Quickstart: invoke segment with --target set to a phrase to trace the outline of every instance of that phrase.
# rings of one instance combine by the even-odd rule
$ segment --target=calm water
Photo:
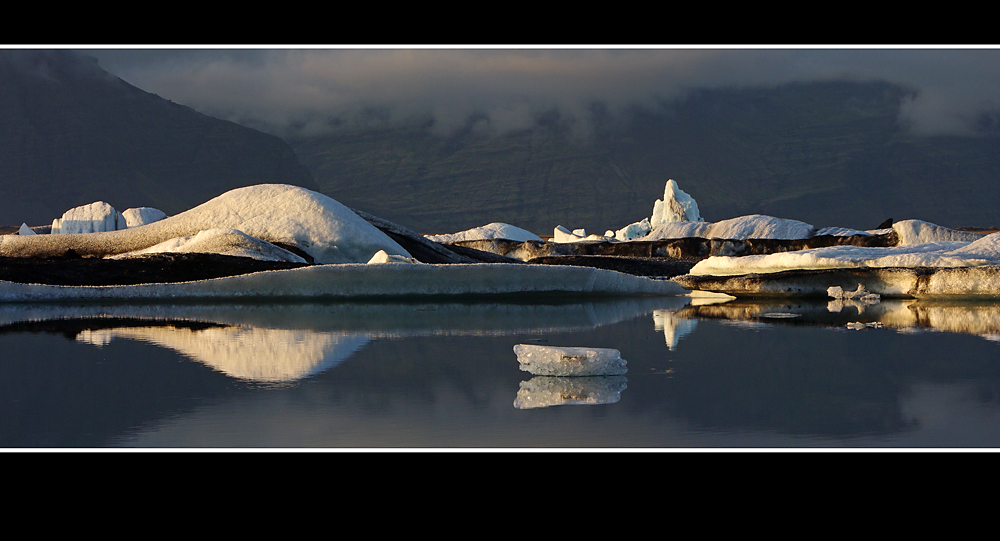
[[[1000,447],[1000,303],[893,302],[869,305],[816,302],[738,302],[693,306],[686,297],[577,303],[497,304],[311,304],[140,306],[0,305],[0,447],[190,447],[469,448]],[[539,379],[521,370],[512,349],[517,343],[615,348],[629,364],[624,379],[576,378]],[[861,330],[846,327],[852,322],[872,324]],[[529,400],[548,407],[517,407]]]

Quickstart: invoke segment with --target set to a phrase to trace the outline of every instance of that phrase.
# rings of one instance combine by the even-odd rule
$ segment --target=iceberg
[[[688,194],[680,189],[674,180],[670,179],[666,182],[663,200],[657,199],[654,203],[653,212],[649,222],[653,229],[665,223],[682,222],[703,222],[696,201]]]
[[[649,219],[644,218],[641,222],[636,222],[614,232],[609,232],[605,234],[605,236],[612,237],[620,241],[626,241],[638,238],[644,237],[650,233],[652,229]]]
[[[340,203],[322,194],[292,185],[266,184],[235,189],[185,212],[142,226],[126,229],[124,220],[118,230],[70,235],[3,236],[0,242],[0,255],[11,257],[58,256],[71,249],[80,255],[104,257],[141,250],[175,238],[193,236],[204,230],[220,228],[234,229],[273,244],[294,246],[307,254],[317,263],[365,263],[379,250],[406,257],[412,256],[388,236]],[[73,227],[76,214],[71,214],[52,227]],[[89,209],[86,215],[93,216],[97,210]]]
[[[99,201],[86,205],[76,207],[65,212],[62,217],[54,220],[51,229],[51,234],[75,234],[114,231],[126,228],[126,221],[122,214],[116,211],[114,207],[104,201]]]
[[[529,241],[543,241],[540,237],[531,232],[509,224],[503,223],[495,222],[483,226],[452,234],[434,235],[424,235],[429,240],[440,243],[454,243],[473,240],[494,239],[504,239],[522,242]]]
[[[22,224],[18,230],[17,234],[20,235],[33,235],[37,234],[25,223],[22,223]]]
[[[612,376],[623,375],[627,372],[625,360],[621,359],[619,351],[615,349],[576,347],[555,347],[519,344],[513,347],[522,371],[542,376]]]
[[[167,217],[165,213],[161,210],[149,207],[141,207],[137,208],[129,208],[122,213],[126,223],[127,228],[131,228],[155,222],[163,219]]]
[[[679,222],[665,223],[654,227],[653,231],[642,240],[659,240],[694,237],[741,240],[752,239],[805,239],[814,236],[816,231],[814,226],[800,221],[756,214],[715,222]]]
[[[982,238],[984,234],[951,229],[931,223],[918,220],[904,220],[893,224],[892,229],[898,234],[900,246],[906,245],[945,241],[958,241],[971,242]]]

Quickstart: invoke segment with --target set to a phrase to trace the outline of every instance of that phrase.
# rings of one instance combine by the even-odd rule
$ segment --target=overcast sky
[[[655,106],[656,100],[677,96],[686,89],[700,87],[774,85],[793,81],[882,79],[917,89],[917,98],[903,105],[901,120],[921,134],[967,134],[978,112],[1000,110],[1000,49],[930,48],[831,49],[693,48],[664,48],[424,49],[288,49],[88,49],[104,69],[138,87],[207,114],[236,121],[262,123],[275,133],[286,134],[289,124],[310,134],[331,128],[327,119],[338,118],[345,123],[373,122],[372,116],[360,113],[375,107],[384,113],[377,121],[389,123],[432,116],[442,134],[464,124],[471,113],[486,114],[482,129],[495,133],[530,126],[537,113],[557,108],[561,116],[585,132],[590,104],[601,101],[613,111],[629,105]]]

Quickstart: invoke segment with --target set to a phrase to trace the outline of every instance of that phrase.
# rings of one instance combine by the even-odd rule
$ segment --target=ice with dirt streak
[[[452,234],[432,235],[424,235],[429,240],[441,243],[453,243],[465,241],[491,239],[504,239],[522,242],[529,241],[543,241],[540,237],[526,230],[506,223],[495,222],[489,224]]]
[[[521,370],[540,376],[612,376],[623,375],[627,372],[626,361],[620,357],[620,350],[605,348],[575,347],[555,347],[535,345],[519,344],[513,348],[519,362]]]

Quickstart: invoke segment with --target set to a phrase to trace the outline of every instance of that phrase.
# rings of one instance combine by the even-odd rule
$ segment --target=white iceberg
[[[126,220],[114,207],[104,201],[99,201],[86,205],[76,207],[65,212],[62,217],[54,220],[51,229],[51,234],[76,234],[115,231],[126,227]]]
[[[19,257],[60,255],[71,249],[81,255],[103,257],[141,250],[174,238],[192,236],[209,229],[226,228],[238,230],[248,235],[274,244],[294,246],[312,257],[316,263],[366,263],[379,249],[393,255],[412,256],[393,240],[342,204],[324,195],[297,186],[266,184],[232,190],[190,210],[143,226],[127,229],[122,228],[114,231],[73,235],[4,236],[0,242],[0,255]]]
[[[956,241],[971,242],[982,238],[984,234],[951,229],[935,224],[918,220],[904,220],[893,224],[892,229],[898,234],[900,246],[906,245],[945,241]]]
[[[22,223],[22,224],[19,229],[17,234],[20,235],[34,235],[36,234],[30,227],[25,224],[27,223]]]
[[[675,181],[671,179],[666,182],[663,200],[657,199],[654,203],[653,212],[649,221],[653,230],[664,223],[681,222],[703,222],[696,201],[688,194],[680,189]]]
[[[614,349],[578,347],[554,347],[534,345],[518,344],[513,349],[520,364],[520,369],[540,376],[610,376],[623,375],[627,372],[625,360],[621,359],[619,350]]]
[[[465,241],[489,239],[504,239],[522,242],[529,241],[543,241],[540,237],[524,229],[505,223],[494,222],[483,226],[452,234],[434,235],[424,235],[429,240],[440,243],[455,243]]]
[[[652,229],[649,219],[644,218],[641,222],[636,222],[614,232],[609,232],[605,234],[605,236],[612,237],[620,241],[626,241],[638,238],[644,237],[650,233]]]
[[[124,217],[128,228],[138,227],[164,219],[168,216],[161,210],[149,207],[140,207],[138,208],[129,208],[122,212],[122,216]]]
[[[642,240],[661,240],[693,237],[742,240],[751,239],[804,239],[812,237],[816,232],[814,226],[800,221],[757,214],[739,217],[718,222],[681,222],[665,223],[654,227],[653,231]]]

